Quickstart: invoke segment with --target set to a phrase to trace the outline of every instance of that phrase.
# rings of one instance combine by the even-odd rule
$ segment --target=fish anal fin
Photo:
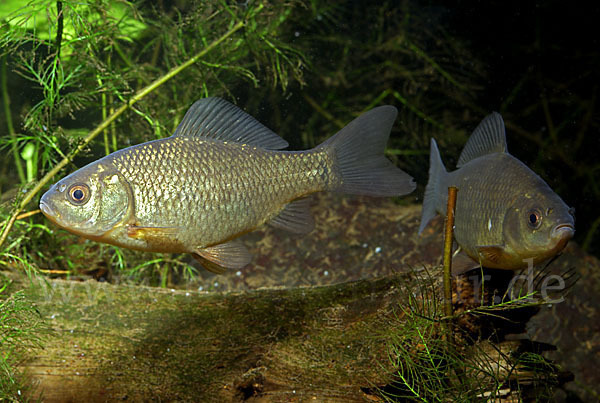
[[[192,257],[201,264],[202,267],[206,269],[206,270],[215,274],[223,274],[227,270],[225,267],[217,265],[216,263],[211,262],[211,261],[204,258],[203,257],[196,253],[192,253]]]
[[[301,199],[295,200],[287,204],[280,213],[269,222],[272,226],[300,234],[305,234],[311,231],[314,227],[314,221],[310,211],[310,198],[303,198]]]
[[[206,268],[209,270],[217,273],[222,272],[226,269],[241,269],[249,263],[251,259],[251,255],[245,246],[240,241],[230,241],[225,243],[203,248],[199,248],[193,251],[192,255],[202,263],[202,261],[197,258],[199,257],[224,269],[213,270]]]

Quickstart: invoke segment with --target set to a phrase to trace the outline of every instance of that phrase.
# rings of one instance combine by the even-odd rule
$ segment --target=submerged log
[[[389,364],[385,333],[401,319],[394,307],[407,304],[408,290],[418,281],[415,275],[402,274],[377,280],[367,280],[323,287],[259,290],[240,293],[212,294],[100,283],[95,281],[75,282],[56,280],[35,284],[27,289],[27,294],[54,329],[42,351],[37,351],[22,368],[39,383],[36,392],[41,394],[44,401],[83,401],[130,400],[237,401],[254,397],[267,400],[363,401],[367,396],[362,389],[385,384],[390,380],[385,365]]]

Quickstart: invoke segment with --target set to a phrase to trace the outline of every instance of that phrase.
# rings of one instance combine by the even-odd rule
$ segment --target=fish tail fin
[[[418,232],[420,235],[431,219],[435,217],[437,213],[437,209],[442,193],[442,188],[447,172],[443,163],[435,140],[432,137],[431,141],[430,152],[430,158],[429,179],[425,189],[421,221]]]
[[[361,115],[319,146],[316,148],[333,148],[336,160],[335,171],[340,175],[333,180],[328,190],[351,194],[375,196],[395,196],[409,194],[415,189],[416,185],[412,177],[397,167],[383,155],[394,120],[398,114],[394,106],[382,106],[373,109]]]

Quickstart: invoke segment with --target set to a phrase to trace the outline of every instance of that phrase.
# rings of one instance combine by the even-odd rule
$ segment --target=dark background
[[[576,207],[577,227],[576,240],[597,256],[600,252],[600,235],[598,229],[598,181],[600,174],[597,156],[600,149],[598,102],[600,47],[598,24],[600,9],[597,3],[549,1],[540,2],[466,1],[437,2],[443,10],[450,31],[469,43],[472,50],[483,63],[488,74],[484,89],[480,95],[481,106],[489,110],[497,110],[501,103],[508,102],[504,107],[511,124],[541,133],[540,139],[549,137],[547,116],[551,116],[553,122],[559,129],[559,145],[540,144],[511,130],[509,123],[507,131],[509,151],[531,167],[546,180],[569,205]],[[511,93],[518,84],[522,86],[517,96],[513,98]]]

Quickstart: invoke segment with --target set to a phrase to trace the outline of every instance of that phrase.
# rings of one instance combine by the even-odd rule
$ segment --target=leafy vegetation
[[[514,321],[516,311],[538,307],[545,303],[540,297],[539,290],[524,291],[518,287],[511,293],[506,293],[496,301],[488,295],[472,308],[457,313],[451,318],[444,317],[441,296],[435,294],[437,279],[431,278],[427,272],[413,293],[408,306],[399,306],[396,311],[397,325],[382,337],[389,338],[389,359],[392,367],[397,369],[391,376],[394,381],[378,389],[381,396],[388,402],[407,401],[434,402],[452,401],[461,402],[483,401],[514,398],[517,392],[522,400],[529,395],[539,400],[549,399],[552,395],[552,388],[558,384],[558,367],[541,355],[543,349],[519,346],[518,342],[508,342],[499,334],[494,331],[488,335],[485,330],[488,320]],[[456,326],[465,316],[478,317],[479,327],[477,331]],[[482,284],[482,291],[487,292],[488,287]]]
[[[5,277],[0,277],[0,401],[25,401],[25,393],[32,388],[25,376],[13,368],[17,362],[17,358],[27,351],[41,347],[42,336],[47,331],[37,310],[26,299],[22,291],[18,291],[8,297],[7,292],[10,282]]]

